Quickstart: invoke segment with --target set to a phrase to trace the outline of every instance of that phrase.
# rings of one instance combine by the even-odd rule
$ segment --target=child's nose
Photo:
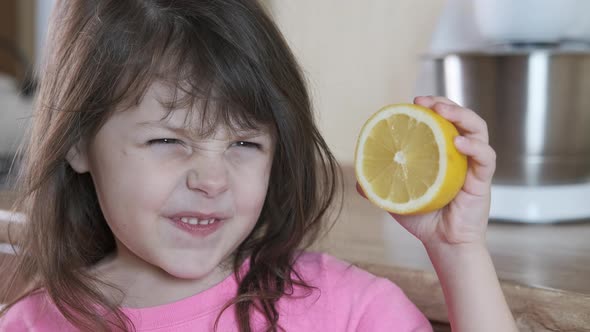
[[[187,178],[187,185],[189,189],[199,191],[206,195],[208,197],[214,197],[219,195],[228,190],[228,177],[226,167],[219,163],[200,163],[199,167],[194,167],[189,172]]]

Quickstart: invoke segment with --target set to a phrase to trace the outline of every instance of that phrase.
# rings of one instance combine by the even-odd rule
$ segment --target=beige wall
[[[306,73],[323,134],[339,160],[344,164],[352,164],[357,134],[365,120],[382,106],[387,104],[412,101],[419,69],[419,56],[428,50],[431,35],[445,0],[299,0],[295,1],[269,0],[270,6],[276,20],[292,47]]]

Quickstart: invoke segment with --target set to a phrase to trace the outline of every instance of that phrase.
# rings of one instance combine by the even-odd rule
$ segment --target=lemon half
[[[386,106],[370,117],[362,128],[358,139],[355,154],[355,171],[358,182],[369,200],[381,208],[397,214],[414,214],[431,212],[447,205],[457,194],[463,186],[467,170],[467,157],[456,149],[453,140],[459,133],[453,124],[428,108],[413,104],[395,104]]]

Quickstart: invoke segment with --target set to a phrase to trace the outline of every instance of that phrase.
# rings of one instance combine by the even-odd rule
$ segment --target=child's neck
[[[222,281],[232,273],[231,269],[224,269],[219,267],[203,278],[194,280],[177,278],[154,266],[144,261],[135,259],[121,250],[98,263],[93,270],[100,279],[115,286],[125,293],[123,297],[120,292],[109,287],[99,287],[104,294],[122,307],[139,308],[156,306],[175,302],[201,292],[210,288]]]

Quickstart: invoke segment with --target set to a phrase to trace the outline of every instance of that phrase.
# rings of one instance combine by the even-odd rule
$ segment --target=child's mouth
[[[213,233],[220,228],[222,224],[222,220],[217,219],[213,218],[200,220],[196,218],[181,217],[183,218],[171,218],[172,223],[178,228],[189,233],[194,236],[203,237],[207,236]]]

